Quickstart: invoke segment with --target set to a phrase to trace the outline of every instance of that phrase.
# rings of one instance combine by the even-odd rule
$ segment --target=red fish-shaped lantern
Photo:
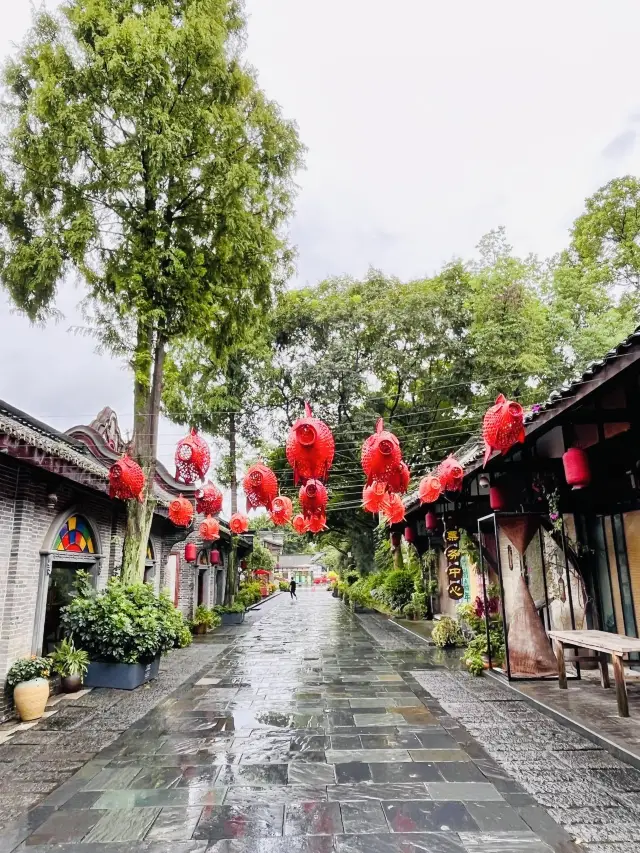
[[[375,482],[372,485],[363,487],[363,507],[367,512],[376,513],[380,512],[387,493],[386,484]]]
[[[310,516],[307,520],[309,533],[318,533],[326,528],[326,514],[322,511],[318,511]]]
[[[205,541],[214,541],[220,537],[220,525],[217,519],[209,516],[199,525],[199,531],[201,538]]]
[[[367,478],[367,485],[371,485],[374,481],[387,482],[390,474],[397,469],[402,461],[401,449],[398,438],[391,432],[384,430],[384,422],[382,418],[377,421],[375,433],[367,438],[363,444],[361,454],[361,462],[363,470]]]
[[[178,443],[175,454],[176,474],[176,479],[186,484],[191,484],[204,478],[210,466],[210,452],[207,442],[197,433],[196,429],[192,429],[189,435],[184,438]]]
[[[112,465],[109,471],[109,494],[111,498],[118,498],[122,500],[141,500],[142,493],[145,482],[145,476],[139,464],[128,455],[124,454],[121,459]]]
[[[303,535],[309,531],[309,524],[307,519],[301,514],[297,514],[293,519],[292,524],[293,528],[299,535]]]
[[[313,417],[310,405],[305,403],[305,416],[295,421],[290,430],[286,442],[286,457],[294,472],[294,484],[303,483],[310,479],[319,480],[326,480],[330,468],[333,462],[335,451],[335,442],[330,429],[322,420]]]
[[[180,527],[188,527],[192,522],[194,514],[194,508],[191,502],[186,498],[181,495],[170,503],[168,515],[173,524]]]
[[[293,515],[293,505],[291,499],[285,496],[278,496],[273,500],[271,510],[269,514],[273,523],[279,526],[282,526],[288,523],[291,519]]]
[[[410,472],[405,462],[401,461],[398,467],[390,472],[387,481],[387,485],[390,492],[401,494],[406,493],[410,482]]]
[[[299,495],[300,504],[302,509],[303,515],[307,517],[320,511],[324,512],[328,501],[328,496],[326,487],[318,480],[309,480],[306,484],[300,488]]]
[[[229,529],[233,534],[240,535],[247,532],[249,525],[249,520],[247,516],[239,512],[232,514],[229,523]]]
[[[402,499],[396,494],[388,494],[386,497],[382,507],[382,513],[390,524],[397,524],[405,519],[405,509]]]
[[[453,455],[450,455],[439,465],[436,474],[439,481],[444,492],[458,492],[462,490],[464,475],[464,468]]]
[[[263,463],[259,462],[248,469],[243,481],[243,487],[247,501],[247,510],[263,506],[270,510],[273,499],[278,495],[278,482],[275,473]]]
[[[212,515],[216,515],[221,512],[223,504],[223,494],[210,480],[206,485],[196,490],[195,494],[196,502],[196,511],[200,514],[207,516]]]
[[[435,503],[439,498],[442,492],[442,485],[439,479],[436,475],[430,474],[422,478],[419,485],[419,497],[421,504],[430,503]]]
[[[485,467],[493,451],[496,450],[504,454],[515,444],[524,442],[525,438],[524,419],[524,412],[522,406],[514,401],[508,401],[502,393],[497,397],[495,405],[488,409],[483,419],[483,437],[485,445],[484,465]]]

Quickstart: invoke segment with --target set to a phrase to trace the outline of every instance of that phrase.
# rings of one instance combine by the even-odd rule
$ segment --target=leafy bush
[[[219,605],[214,608],[214,613],[221,615],[227,613],[245,613],[246,607],[240,601],[236,601],[230,606],[225,606]]]
[[[385,596],[388,603],[394,611],[401,611],[410,600],[415,588],[414,583],[414,574],[408,570],[402,569],[395,569],[387,574],[383,586]]]
[[[275,559],[269,550],[257,542],[254,545],[253,550],[247,559],[247,569],[252,572],[258,569],[264,569],[270,572],[275,568],[276,563]]]
[[[261,585],[256,581],[252,581],[242,585],[235,599],[244,605],[245,609],[251,606],[261,600]]]
[[[125,585],[116,579],[112,579],[105,590],[90,598],[77,596],[62,612],[62,622],[66,632],[77,639],[93,661],[124,663],[146,662],[167,651],[184,641],[186,624],[182,613],[176,609],[166,593],[156,597],[152,588],[142,583]]]
[[[283,592],[289,590],[289,586],[288,582],[283,581],[279,581],[279,590]]]
[[[219,626],[221,624],[221,620],[218,614],[217,614],[211,609],[203,605],[199,605],[196,610],[193,620],[193,625],[204,625],[208,629]]]
[[[422,592],[414,592],[411,599],[411,602],[414,606],[416,613],[419,617],[423,616],[427,608],[427,595]]]
[[[62,677],[76,676],[77,675],[83,676],[87,673],[89,661],[89,656],[87,652],[81,649],[76,649],[73,639],[64,638],[49,656],[51,660],[53,671]]]
[[[455,620],[449,617],[444,617],[435,624],[432,633],[432,638],[435,645],[441,648],[449,647],[453,647],[465,645],[465,641],[459,623]]]
[[[186,621],[177,631],[174,641],[174,648],[184,648],[190,645],[193,641],[192,633]]]
[[[48,678],[51,671],[51,661],[47,658],[33,656],[28,658],[23,658],[16,661],[10,668],[7,675],[7,684],[14,688],[17,684],[39,678]]]
[[[409,603],[405,605],[402,612],[405,617],[411,619],[418,614],[417,613],[416,606],[413,602],[409,602]]]
[[[472,652],[463,656],[463,660],[469,671],[472,675],[478,676],[482,674],[485,667],[483,658],[478,652]]]

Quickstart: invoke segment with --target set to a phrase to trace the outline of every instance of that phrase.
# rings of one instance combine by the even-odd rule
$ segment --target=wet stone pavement
[[[482,705],[482,699],[467,691],[466,675],[445,668],[451,660],[427,646],[396,646],[397,630],[377,621],[369,630],[324,590],[301,590],[297,603],[282,595],[265,607],[261,619],[239,633],[219,656],[124,732],[23,818],[0,832],[0,853],[16,850],[73,853],[148,851],[152,853],[420,853],[619,853],[639,849],[634,834],[608,845],[577,844],[530,792],[476,740],[455,714],[465,704],[468,722],[472,704]],[[513,749],[525,762],[527,738],[536,736],[525,727],[512,734],[508,716],[490,717],[494,731],[505,727],[505,743],[513,737],[522,747]],[[504,693],[503,707],[524,705],[499,688],[491,688]],[[633,797],[631,780],[619,796]],[[572,772],[573,763],[564,761],[562,773]],[[434,694],[451,707],[447,713]]]

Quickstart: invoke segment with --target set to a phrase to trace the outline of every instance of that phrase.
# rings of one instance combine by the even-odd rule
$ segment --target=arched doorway
[[[61,612],[74,596],[78,570],[90,573],[92,584],[96,585],[100,567],[101,553],[95,529],[84,515],[72,511],[56,521],[50,531],[48,538],[49,546],[41,550],[41,572],[34,640],[34,652],[48,654],[61,639]]]

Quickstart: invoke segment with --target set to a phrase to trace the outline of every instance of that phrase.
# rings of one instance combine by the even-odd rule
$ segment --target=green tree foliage
[[[185,338],[205,337],[220,358],[257,306],[268,304],[275,284],[287,277],[290,255],[281,227],[291,208],[292,176],[300,161],[300,146],[294,125],[283,120],[277,106],[266,98],[240,57],[246,27],[240,2],[226,0],[66,0],[57,16],[38,12],[26,42],[5,70],[8,134],[4,142],[0,180],[1,276],[16,305],[35,321],[54,310],[57,289],[68,273],[75,270],[87,286],[97,334],[110,350],[127,358],[135,374],[133,452],[152,483],[166,348]],[[130,502],[123,572],[128,581],[141,576],[153,502],[147,486],[144,503]]]

